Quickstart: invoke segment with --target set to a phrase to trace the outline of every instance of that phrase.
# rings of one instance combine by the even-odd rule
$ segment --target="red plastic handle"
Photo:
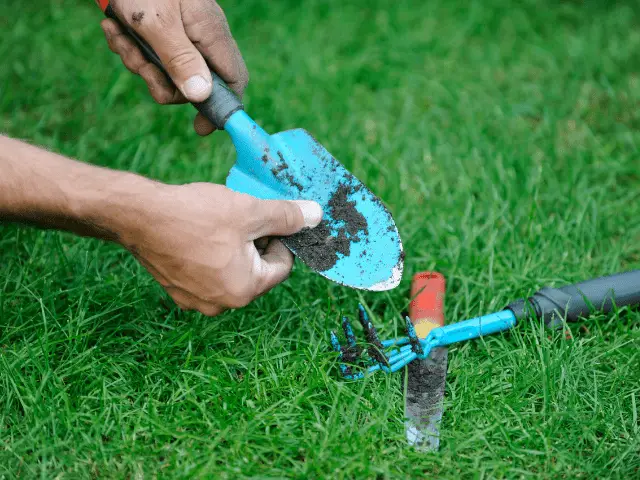
[[[96,2],[103,12],[105,11],[109,4],[109,0],[96,0]]]
[[[416,329],[417,335],[421,338],[425,338],[432,329],[444,325],[444,299],[446,282],[444,276],[437,272],[421,272],[413,276],[411,290],[411,296],[412,300],[409,307],[409,316]]]

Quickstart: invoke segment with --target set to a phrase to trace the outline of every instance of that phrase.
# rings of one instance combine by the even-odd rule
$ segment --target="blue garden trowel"
[[[282,239],[285,244],[299,259],[322,275],[338,283],[355,288],[380,291],[395,288],[401,280],[403,265],[403,250],[397,229],[389,212],[378,198],[340,164],[336,159],[305,130],[297,129],[269,135],[248,116],[233,93],[217,83],[217,78],[214,82],[214,90],[218,89],[217,95],[223,95],[228,98],[214,109],[215,115],[207,115],[216,125],[224,127],[231,137],[237,151],[237,160],[227,177],[226,184],[231,189],[265,199],[303,199],[316,201],[323,207],[324,217],[319,226]],[[211,110],[208,104],[195,105],[203,113]],[[222,112],[228,112],[226,122]]]
[[[210,99],[193,105],[218,128],[228,132],[237,150],[237,160],[227,177],[226,184],[230,189],[264,199],[314,200],[324,208],[323,221],[314,229],[306,229],[282,240],[289,249],[308,266],[327,278],[345,286],[376,291],[388,290],[398,286],[402,276],[404,256],[398,230],[389,212],[378,198],[348,171],[304,129],[297,129],[269,135],[246,114],[239,99],[213,71],[213,88]],[[164,71],[159,58],[147,43],[131,29],[121,23],[149,60]],[[107,3],[105,14],[111,18],[119,20]]]

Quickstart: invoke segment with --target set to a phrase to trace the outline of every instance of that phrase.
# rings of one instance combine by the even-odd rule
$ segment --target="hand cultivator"
[[[380,370],[392,374],[416,359],[425,359],[433,348],[484,336],[513,328],[519,319],[532,318],[542,319],[548,327],[560,326],[564,320],[572,322],[598,311],[606,314],[618,308],[640,304],[640,270],[589,280],[581,283],[560,288],[543,288],[527,299],[520,299],[507,306],[504,310],[441,327],[435,328],[423,339],[419,338],[409,316],[405,319],[408,336],[381,341],[363,305],[359,305],[359,317],[368,345],[367,350],[368,358],[361,358],[363,349],[357,345],[352,326],[348,318],[343,318],[342,325],[346,339],[346,347],[341,344],[335,332],[331,332],[331,342],[334,350],[339,353],[341,373],[345,378],[355,380]]]
[[[340,369],[344,377],[348,379],[359,379],[364,377],[365,373],[372,373],[379,370],[389,373],[395,372],[416,359],[426,359],[433,348],[471,339],[505,330],[514,326],[516,322],[514,314],[509,311],[503,311],[471,319],[450,325],[433,329],[425,339],[421,339],[417,336],[415,328],[409,317],[405,318],[407,336],[381,341],[364,308],[361,304],[359,310],[359,319],[363,327],[367,341],[370,345],[367,349],[369,360],[364,362],[369,364],[364,371],[353,372],[353,368],[343,362],[351,363],[357,360],[363,350],[357,346],[354,333],[348,318],[344,317],[342,321],[342,325],[347,341],[347,347],[341,345],[335,332],[331,332],[331,340],[334,350],[340,353],[341,360]]]

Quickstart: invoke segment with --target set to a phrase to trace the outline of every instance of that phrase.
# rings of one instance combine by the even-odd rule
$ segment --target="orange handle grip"
[[[409,316],[416,330],[418,337],[425,338],[432,329],[444,325],[444,309],[445,279],[443,275],[437,272],[421,272],[413,276],[411,290],[411,296],[412,300],[409,307]]]
[[[109,4],[109,0],[96,0],[97,3],[103,12],[105,11]]]

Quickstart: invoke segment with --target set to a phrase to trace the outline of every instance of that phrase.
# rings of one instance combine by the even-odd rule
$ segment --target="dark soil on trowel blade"
[[[354,188],[349,186],[341,185],[335,193],[328,203],[332,216],[336,220],[343,220],[345,223],[346,231],[355,241],[359,241],[358,233],[362,231],[366,236],[368,233],[368,223],[365,217],[355,209],[356,202],[347,200],[350,193],[359,191],[362,187],[359,185]]]
[[[339,258],[338,254],[349,256],[351,242],[361,241],[360,234],[368,235],[368,223],[366,219],[356,208],[356,202],[347,200],[349,195],[358,191],[364,187],[360,185],[349,185],[341,184],[328,202],[330,215],[338,226],[336,234],[332,234],[332,226],[328,221],[324,220],[316,227],[312,229],[305,229],[285,239],[285,243],[297,253],[309,267],[317,271],[325,271],[330,269],[335,265]]]

